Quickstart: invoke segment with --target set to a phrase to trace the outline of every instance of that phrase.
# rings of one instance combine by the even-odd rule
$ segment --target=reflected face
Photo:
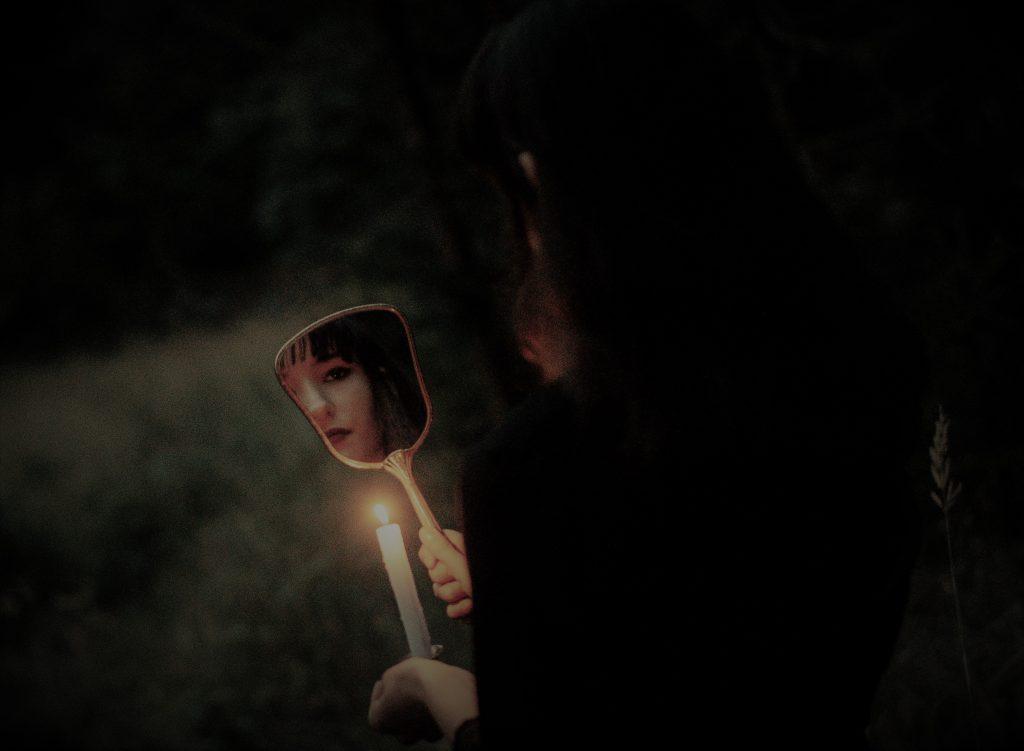
[[[284,377],[285,383],[304,405],[314,419],[316,425],[327,437],[337,452],[350,459],[365,462],[379,462],[385,459],[382,436],[375,411],[371,382],[361,364],[348,361],[338,355],[332,355],[321,361],[310,357],[296,363],[290,367]]]
[[[425,436],[430,420],[429,400],[422,384],[408,327],[398,310],[385,306],[361,306],[328,316],[303,329],[284,344],[275,359],[275,371],[279,381],[293,401],[300,407],[325,442],[330,442],[331,454],[350,466],[361,468],[377,468],[395,451],[413,452]]]

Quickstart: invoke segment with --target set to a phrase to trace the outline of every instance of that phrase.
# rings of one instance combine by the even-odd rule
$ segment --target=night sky
[[[365,727],[372,682],[404,654],[401,630],[375,545],[370,498],[392,498],[410,545],[416,526],[393,480],[337,465],[273,378],[273,356],[285,339],[312,319],[358,303],[391,302],[409,316],[435,410],[435,424],[415,467],[422,487],[444,525],[458,524],[452,497],[460,458],[524,391],[494,304],[504,256],[502,205],[451,148],[450,117],[460,75],[489,25],[516,2],[298,1],[287,6],[145,2],[34,8],[4,27],[3,191],[0,197],[2,392],[0,455],[0,661],[4,685],[18,689],[3,711],[3,735],[28,748],[398,748]],[[928,446],[940,403],[950,416],[953,471],[965,488],[950,521],[983,749],[1024,744],[1024,489],[1023,220],[1024,61],[1009,19],[987,11],[848,0],[823,11],[792,2],[763,3],[757,14],[727,13],[714,2],[697,3],[698,14],[720,38],[754,51],[809,182],[858,242],[868,267],[891,291],[925,343],[929,371],[921,412],[920,465],[912,467],[928,526],[901,641],[878,694],[871,734],[881,750],[970,748],[970,722],[953,611],[943,516],[929,499]],[[470,666],[469,627],[449,623],[420,577],[429,622],[453,663]]]

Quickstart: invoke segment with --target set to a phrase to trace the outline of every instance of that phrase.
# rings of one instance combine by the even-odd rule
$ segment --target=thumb
[[[467,595],[472,595],[471,584],[466,556],[454,546],[451,540],[446,537],[427,527],[422,527],[419,531],[420,540],[434,555],[437,559],[444,563],[450,573],[462,586]]]

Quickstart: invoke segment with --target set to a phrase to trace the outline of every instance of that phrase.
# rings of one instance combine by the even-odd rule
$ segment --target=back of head
[[[820,282],[822,265],[845,263],[841,241],[805,185],[774,120],[771,106],[752,65],[719,47],[679,3],[656,0],[557,0],[537,3],[488,37],[466,77],[460,116],[460,136],[464,150],[491,174],[517,208],[530,207],[539,219],[548,263],[543,273],[562,296],[584,348],[585,381],[575,383],[579,392],[624,391],[634,403],[678,378],[677,358],[700,361],[723,354],[721,345],[746,331],[751,310],[763,310],[772,296]],[[515,158],[522,151],[534,152],[539,169],[539,189],[533,190]]]
[[[785,727],[787,697],[801,695],[808,713],[821,710],[821,727],[841,727],[855,743],[872,688],[894,637],[902,601],[878,605],[871,588],[904,574],[906,544],[894,515],[902,502],[902,443],[915,431],[916,393],[895,388],[893,375],[906,364],[891,308],[862,272],[849,245],[804,183],[752,63],[718,45],[678,3],[655,0],[557,0],[536,4],[488,37],[466,78],[461,111],[461,138],[465,151],[494,177],[515,208],[538,216],[547,264],[542,272],[563,297],[585,349],[572,389],[591,428],[572,433],[573,466],[589,485],[564,489],[562,496],[587,498],[589,521],[603,505],[609,509],[584,546],[607,551],[618,541],[643,539],[644,571],[686,571],[672,585],[689,588],[689,604],[703,602],[686,623],[702,647],[679,657],[710,685],[702,708],[729,715],[731,699],[757,699],[763,729]],[[631,624],[623,617],[617,622],[650,652],[675,647],[670,627]],[[822,660],[816,649],[861,638],[843,664]],[[642,499],[657,526],[629,520],[621,508],[630,499]],[[540,173],[536,189],[521,171],[517,155],[532,151]],[[645,458],[632,477],[621,471],[623,458]],[[756,733],[756,729],[729,726],[721,732]],[[849,521],[841,510],[857,506],[859,514]],[[651,576],[653,596],[661,592],[661,580]],[[881,554],[886,533],[895,541]],[[564,471],[559,454],[552,475]]]

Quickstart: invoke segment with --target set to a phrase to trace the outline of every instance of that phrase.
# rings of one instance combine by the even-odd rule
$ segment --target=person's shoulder
[[[575,406],[563,385],[556,382],[540,388],[511,410],[504,420],[467,454],[465,462],[467,467],[483,466],[492,467],[512,463],[519,463],[531,456],[547,451],[570,430],[574,420]]]
[[[511,410],[503,421],[481,441],[467,452],[462,464],[461,487],[464,496],[491,495],[512,487],[522,487],[524,483],[550,481],[565,457],[580,443],[579,407],[563,384],[553,383],[540,388]]]

